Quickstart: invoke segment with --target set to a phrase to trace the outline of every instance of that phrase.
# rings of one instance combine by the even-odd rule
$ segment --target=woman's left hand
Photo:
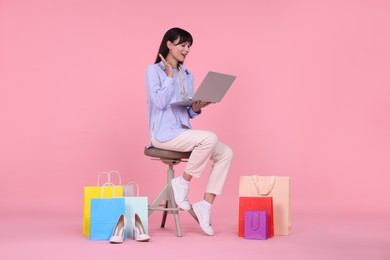
[[[194,112],[198,113],[201,109],[202,108],[203,108],[209,105],[210,103],[211,102],[196,101],[192,104],[192,108]]]

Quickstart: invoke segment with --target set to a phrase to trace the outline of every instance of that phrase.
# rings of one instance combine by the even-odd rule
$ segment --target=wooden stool
[[[173,166],[186,161],[190,156],[192,152],[178,152],[174,151],[166,150],[165,150],[152,147],[144,149],[144,154],[153,158],[159,160],[168,165],[167,176],[167,182],[166,184],[152,203],[148,206],[149,216],[155,211],[163,211],[163,215],[162,219],[161,228],[164,228],[167,216],[167,214],[173,214],[175,222],[177,232],[177,236],[181,237],[182,234],[179,217],[179,212],[180,210],[175,202],[171,184],[171,181],[174,177],[174,171]],[[194,218],[197,222],[198,220],[195,214],[192,209],[189,212]],[[166,203],[162,204],[163,200]]]

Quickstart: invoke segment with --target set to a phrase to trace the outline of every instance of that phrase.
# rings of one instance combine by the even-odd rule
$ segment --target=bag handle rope
[[[250,228],[253,230],[257,230],[260,226],[260,213],[258,212],[251,212],[251,223]],[[257,215],[258,216],[258,220],[256,223],[254,220],[254,215]],[[256,224],[257,222],[257,226],[254,226],[254,222]]]
[[[276,176],[271,176],[268,185],[268,190],[262,192],[260,188],[260,183],[259,176],[255,175],[252,175],[252,180],[254,184],[259,195],[263,196],[267,196],[272,190],[275,184],[276,180]]]

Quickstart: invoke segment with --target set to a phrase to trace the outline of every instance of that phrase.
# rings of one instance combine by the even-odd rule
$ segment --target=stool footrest
[[[157,211],[179,211],[182,209],[176,208],[148,208],[148,210]]]

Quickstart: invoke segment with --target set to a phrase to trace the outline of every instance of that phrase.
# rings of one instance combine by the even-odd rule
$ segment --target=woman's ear
[[[168,40],[167,42],[167,46],[169,50],[171,50],[173,45],[172,42]]]

